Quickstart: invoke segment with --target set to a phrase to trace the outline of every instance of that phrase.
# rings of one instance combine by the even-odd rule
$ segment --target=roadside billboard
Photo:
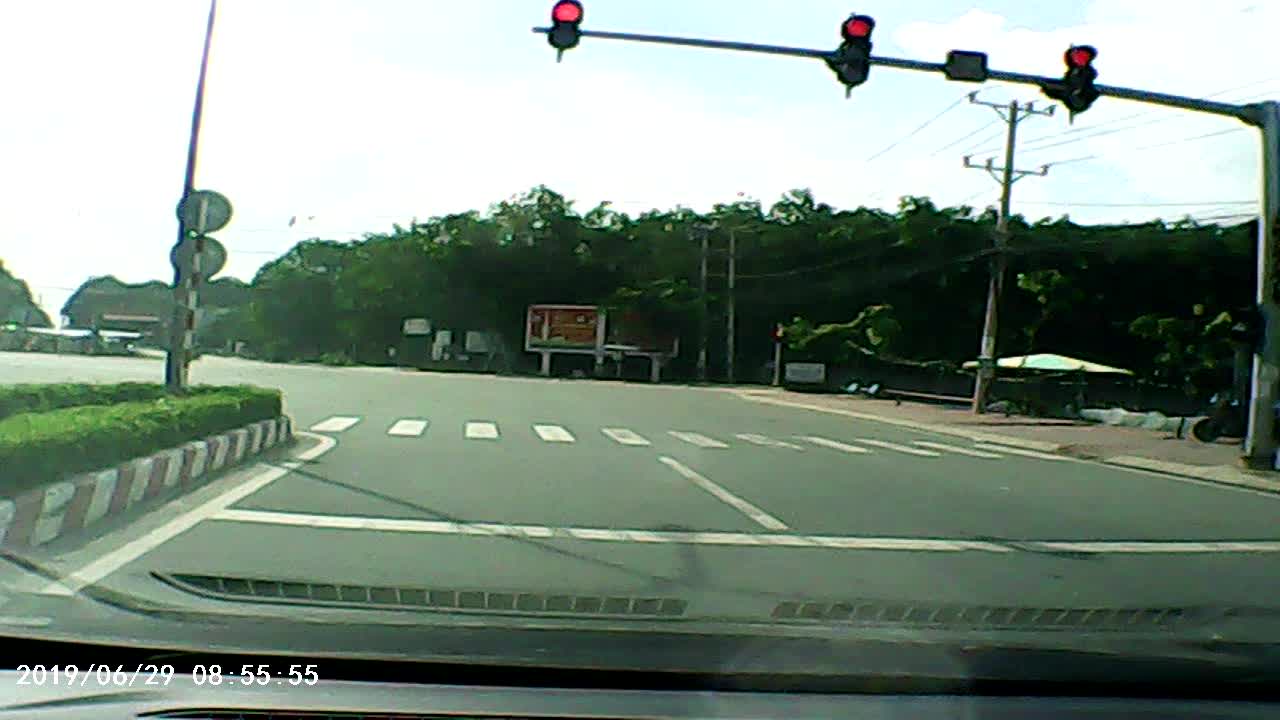
[[[596,353],[603,343],[604,312],[597,306],[545,305],[535,305],[528,308],[526,326],[525,351],[547,351],[577,353]]]
[[[606,348],[625,348],[628,352],[649,354],[657,352],[674,358],[678,351],[678,333],[670,329],[659,328],[649,317],[637,312],[625,312],[610,316]]]

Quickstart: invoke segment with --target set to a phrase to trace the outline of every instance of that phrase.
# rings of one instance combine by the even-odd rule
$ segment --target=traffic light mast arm
[[[833,51],[742,42],[616,32],[581,30],[581,36],[594,38],[750,52],[827,60],[835,56]],[[1103,96],[1136,101],[1236,118],[1250,125],[1258,126],[1262,124],[1262,112],[1252,106],[1245,106],[1135,89],[1095,84],[1096,90]],[[945,74],[945,63],[930,62],[872,55],[870,64],[901,69]],[[1061,79],[1007,71],[987,70],[987,79],[1034,86],[1042,88],[1047,84],[1060,83]],[[552,30],[547,27],[534,27],[533,33],[546,34]]]

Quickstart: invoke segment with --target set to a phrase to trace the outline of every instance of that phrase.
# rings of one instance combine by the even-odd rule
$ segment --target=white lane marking
[[[923,450],[886,441],[871,439],[859,438],[855,441],[864,444],[922,457],[941,457],[940,453],[927,450]]]
[[[688,467],[669,457],[663,456],[658,460],[666,465],[699,487],[742,513],[765,528],[776,531],[789,529],[786,524],[749,502],[735,495],[719,485]]]
[[[810,436],[801,436],[799,439],[812,443],[812,444],[853,454],[865,454],[871,452],[864,448],[820,437]]]
[[[575,442],[574,436],[563,427],[555,425],[534,425],[533,428],[535,432],[543,441],[553,443],[571,443]]]
[[[677,431],[669,431],[670,435],[682,441],[704,448],[729,448],[727,444],[698,433]]]
[[[337,445],[337,441],[331,437],[299,431],[297,435],[305,435],[316,440],[318,444],[298,454],[295,459],[276,466],[257,465],[262,471],[152,531],[66,574],[59,580],[51,583],[42,591],[47,594],[70,595],[98,581],[200,523],[225,511],[232,505],[260,490],[280,478],[327,453]]]
[[[969,449],[946,444],[927,441],[914,441],[913,444],[926,448],[948,452],[972,457],[990,459],[1003,459],[1004,456],[995,453]]]
[[[798,450],[803,450],[803,447],[792,443],[773,439],[763,435],[746,433],[735,435],[739,439],[744,440],[753,444],[764,447],[784,448]]]
[[[314,425],[309,429],[313,432],[342,432],[352,427],[360,421],[360,417],[335,416],[327,419]]]
[[[1009,544],[967,539],[777,534],[767,533],[669,531],[459,522],[313,514],[257,510],[225,509],[208,518],[215,521],[340,530],[357,530],[439,535],[460,535],[667,544],[817,548],[860,551],[973,552],[1004,554],[1019,552],[1024,548],[1099,554],[1131,554],[1280,553],[1280,540],[1230,541],[1019,541]]]
[[[387,434],[391,436],[406,437],[418,437],[423,435],[428,425],[428,421],[424,420],[416,420],[404,419],[398,421],[388,429]]]
[[[1057,455],[1019,448],[992,444],[981,443],[973,445],[976,449],[1004,453],[1046,460],[1059,461],[1070,459],[1065,456]]]
[[[602,428],[602,433],[613,440],[623,445],[632,446],[650,446],[651,442],[638,434],[628,429],[622,428]]]
[[[467,439],[497,440],[499,437],[499,431],[496,423],[484,422],[467,422],[465,426],[464,434]]]

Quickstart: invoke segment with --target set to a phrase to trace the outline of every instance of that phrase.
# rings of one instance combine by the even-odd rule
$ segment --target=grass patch
[[[107,404],[92,404],[33,412],[20,412],[0,420],[0,495],[4,495],[71,474],[104,468],[183,443],[280,416],[283,402],[279,391],[247,386],[221,387],[195,387],[185,395],[150,397]],[[90,396],[96,398],[106,397],[103,393]],[[55,395],[59,399],[75,394]]]

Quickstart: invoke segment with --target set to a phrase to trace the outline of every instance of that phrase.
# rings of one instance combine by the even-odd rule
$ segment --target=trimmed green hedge
[[[50,384],[21,384],[0,386],[0,419],[27,412],[43,412],[64,408],[91,405],[107,405],[133,401],[154,400],[164,397],[166,393],[164,386],[159,384],[134,382],[113,384],[66,383]]]
[[[105,468],[127,460],[260,421],[278,417],[283,410],[280,391],[246,386],[193,388],[188,394],[104,405],[99,404],[15,414],[0,421],[0,496],[73,473]]]

